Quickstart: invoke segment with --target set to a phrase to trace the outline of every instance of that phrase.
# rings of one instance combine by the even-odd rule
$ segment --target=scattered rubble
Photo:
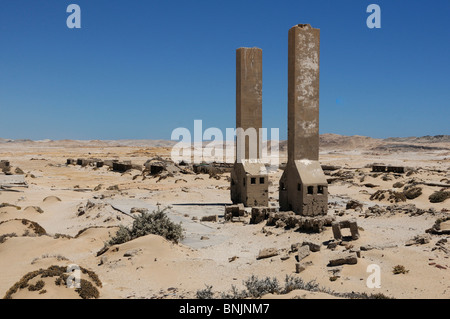
[[[256,259],[258,260],[268,258],[275,256],[277,256],[279,253],[278,249],[274,248],[265,248],[260,251]]]
[[[212,215],[208,216],[203,216],[200,221],[205,222],[218,222],[219,218],[218,220],[218,215]]]
[[[428,234],[423,234],[425,235],[418,235],[411,239],[406,242],[405,246],[409,246],[417,244],[418,245],[426,244],[430,242],[431,238],[432,237]]]
[[[434,224],[431,228],[426,230],[426,233],[428,233],[440,235],[450,235],[450,216],[447,217],[441,218],[440,218],[436,220]]]
[[[224,212],[225,221],[239,221],[237,222],[243,221],[239,218],[247,215],[244,205],[241,203],[239,204],[233,205],[229,205],[225,206],[225,214]]]
[[[331,226],[332,221],[334,221],[335,217],[326,215],[324,216],[308,217],[297,215],[293,212],[278,212],[274,213],[269,213],[266,225],[271,226],[282,227],[288,229],[298,227],[298,230],[309,232],[322,232],[325,226]]]
[[[357,258],[356,254],[349,254],[347,255],[340,255],[336,258],[330,260],[328,265],[329,267],[338,266],[346,264],[353,265],[353,264],[357,264]]]
[[[360,238],[360,236],[357,224],[356,219],[352,219],[350,220],[336,221],[332,223],[332,225],[333,235],[336,240],[342,240],[342,236],[341,229],[344,228],[349,228],[351,233],[352,240],[356,240]]]

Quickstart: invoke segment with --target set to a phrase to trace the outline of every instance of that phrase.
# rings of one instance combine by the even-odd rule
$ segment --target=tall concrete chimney
[[[262,50],[258,48],[240,48],[236,50],[236,132],[236,161],[231,174],[231,181],[230,192],[233,203],[242,203],[246,206],[268,206],[268,178],[266,169],[264,164],[260,161],[262,152],[262,137],[259,132],[262,127]]]
[[[300,24],[290,28],[288,36],[288,162],[280,180],[279,198],[280,210],[287,211],[293,211],[297,214],[305,216],[327,215],[327,207],[328,183],[319,162],[319,89],[320,30],[312,28],[309,24]]]
[[[261,155],[261,151],[260,128],[262,128],[262,50],[259,48],[240,48],[236,50],[236,129],[243,129],[237,131],[237,149],[236,153],[238,162],[243,159],[258,159]],[[253,141],[250,140],[253,136]]]

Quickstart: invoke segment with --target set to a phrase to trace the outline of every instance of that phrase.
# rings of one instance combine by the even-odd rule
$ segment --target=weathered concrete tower
[[[258,48],[238,48],[236,54],[236,161],[231,174],[231,200],[235,203],[242,203],[246,206],[268,206],[268,181],[267,172],[264,164],[260,160],[262,152],[262,137],[259,132],[262,127],[262,50]]]
[[[309,24],[299,24],[289,29],[288,44],[288,162],[280,180],[279,199],[281,211],[293,211],[298,215],[308,216],[326,215],[328,202],[328,184],[319,161],[319,78],[320,44],[320,30],[312,28]]]

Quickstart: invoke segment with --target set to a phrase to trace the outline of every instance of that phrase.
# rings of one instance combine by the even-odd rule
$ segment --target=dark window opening
[[[318,194],[323,194],[324,192],[324,186],[320,186],[319,184],[318,189]]]
[[[308,186],[307,191],[309,195],[312,195],[313,193],[313,186]]]
[[[245,186],[246,185],[246,181],[244,177],[243,179],[243,185]]]
[[[256,184],[256,178],[251,178],[251,184]]]
[[[235,184],[235,182],[233,178],[231,181],[231,185],[234,186]]]
[[[260,177],[260,184],[264,184],[265,183],[264,178],[265,177]]]
[[[281,182],[280,185],[280,189],[284,191],[286,190],[285,186],[283,182]]]
[[[301,191],[301,185],[302,184],[298,183],[297,188],[298,191]]]

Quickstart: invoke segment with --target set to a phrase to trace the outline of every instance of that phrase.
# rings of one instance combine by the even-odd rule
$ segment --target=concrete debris
[[[330,260],[328,266],[332,267],[333,266],[338,266],[346,264],[353,265],[353,264],[357,264],[357,258],[356,254],[351,254],[347,255],[341,255],[336,258]]]
[[[332,225],[333,235],[336,240],[342,240],[342,236],[341,229],[344,228],[349,228],[351,233],[352,240],[356,240],[360,238],[359,232],[357,224],[356,219],[350,219],[352,220],[337,221],[332,223]]]
[[[279,253],[278,249],[274,248],[265,248],[260,251],[256,259],[258,260],[268,258],[275,256],[277,256]]]

